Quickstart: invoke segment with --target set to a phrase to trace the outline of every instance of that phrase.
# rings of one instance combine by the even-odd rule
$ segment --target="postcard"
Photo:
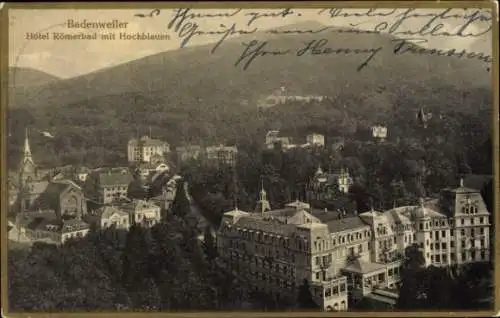
[[[2,205],[3,242],[2,307],[7,316],[46,314],[95,313],[211,313],[240,312],[245,315],[308,316],[325,312],[391,315],[426,313],[433,316],[465,313],[478,316],[492,315],[494,308],[495,203],[493,193],[497,190],[498,122],[494,123],[495,57],[493,30],[498,18],[492,6],[467,6],[463,3],[398,5],[369,3],[304,5],[292,4],[230,3],[158,4],[5,4],[0,12],[8,44],[8,81],[4,121],[3,176],[7,190]]]

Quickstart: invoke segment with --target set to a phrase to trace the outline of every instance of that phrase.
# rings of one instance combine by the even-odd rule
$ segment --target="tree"
[[[140,178],[140,176],[135,175],[133,180],[132,180],[128,186],[127,191],[127,197],[131,199],[137,199],[142,200],[146,198],[147,198],[148,194],[145,188],[144,189],[144,184]]]
[[[212,263],[218,255],[216,243],[215,243],[210,226],[209,225],[205,227],[204,236],[203,247],[208,260]]]
[[[178,217],[183,218],[190,214],[191,210],[191,205],[186,193],[185,189],[185,185],[184,181],[179,181],[176,186],[176,190],[175,197],[172,204],[172,214]]]
[[[412,245],[407,247],[405,251],[405,257],[402,268],[401,275],[402,276],[400,292],[396,305],[396,308],[401,309],[414,309],[422,307],[422,303],[426,296],[422,293],[420,284],[422,281],[422,268],[425,263],[425,259],[417,244]]]
[[[304,279],[302,284],[299,288],[297,301],[300,309],[316,309],[320,307],[318,305],[314,300],[311,292],[309,283],[307,279]]]

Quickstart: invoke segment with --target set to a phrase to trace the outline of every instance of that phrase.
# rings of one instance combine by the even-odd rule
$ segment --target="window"
[[[464,225],[464,219],[461,219],[461,225]]]
[[[441,231],[442,237],[445,238],[446,236],[446,231],[442,230],[444,231]]]
[[[441,247],[442,249],[446,249],[447,246],[445,245],[447,245],[446,242],[442,242],[444,243],[441,243]]]
[[[325,297],[331,297],[332,292],[331,288],[327,288],[329,289],[326,289],[325,293]]]
[[[450,248],[454,248],[454,241],[450,241]]]
[[[320,278],[320,272],[317,272],[315,276],[316,276],[316,280],[319,280]]]
[[[436,239],[439,239],[439,231],[436,231],[435,233]]]
[[[441,262],[441,258],[440,255],[436,255],[435,258],[436,256],[436,262],[439,262],[437,263]]]

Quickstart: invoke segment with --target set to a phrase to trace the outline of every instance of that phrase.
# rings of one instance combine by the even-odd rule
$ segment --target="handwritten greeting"
[[[410,8],[406,9],[381,9],[377,8],[359,9],[346,9],[334,8],[317,10],[313,9],[302,10],[289,8],[266,10],[251,10],[237,9],[220,12],[213,10],[195,10],[187,8],[168,10],[157,9],[135,14],[135,17],[143,19],[163,17],[166,21],[166,28],[177,36],[180,42],[180,48],[184,48],[199,37],[210,37],[214,39],[210,53],[213,53],[231,38],[246,35],[253,35],[252,40],[242,36],[242,51],[233,65],[247,70],[258,57],[278,57],[286,55],[293,55],[297,57],[347,54],[361,56],[357,71],[363,70],[384,47],[367,43],[365,47],[337,47],[333,41],[332,33],[384,34],[392,38],[391,52],[396,55],[409,54],[427,54],[480,60],[487,64],[487,71],[492,61],[492,56],[480,52],[443,48],[436,49],[427,47],[429,39],[439,37],[458,40],[480,38],[490,36],[492,28],[492,13],[481,9],[454,9],[430,10]],[[274,35],[298,35],[309,34],[318,37],[313,39],[308,38],[302,47],[278,47],[272,45]],[[321,21],[314,27],[293,27],[297,21]],[[279,27],[269,27],[269,25],[279,25]],[[208,27],[206,21],[211,21]]]

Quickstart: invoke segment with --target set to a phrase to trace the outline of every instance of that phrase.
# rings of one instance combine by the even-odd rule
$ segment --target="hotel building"
[[[398,295],[392,291],[399,286],[402,261],[406,247],[416,243],[424,255],[425,265],[445,266],[490,260],[488,212],[479,191],[464,187],[462,181],[458,188],[443,189],[439,198],[431,200],[421,199],[417,205],[399,207],[383,212],[372,210],[356,215],[314,209],[308,204],[297,201],[289,204],[282,209],[272,210],[266,197],[266,193],[262,188],[257,208],[252,213],[235,209],[224,214],[217,236],[217,244],[222,263],[233,271],[248,279],[256,290],[265,292],[281,300],[294,301],[304,279],[308,279],[314,301],[323,309],[329,311],[347,310],[349,298],[356,299],[370,297],[394,304]]]

